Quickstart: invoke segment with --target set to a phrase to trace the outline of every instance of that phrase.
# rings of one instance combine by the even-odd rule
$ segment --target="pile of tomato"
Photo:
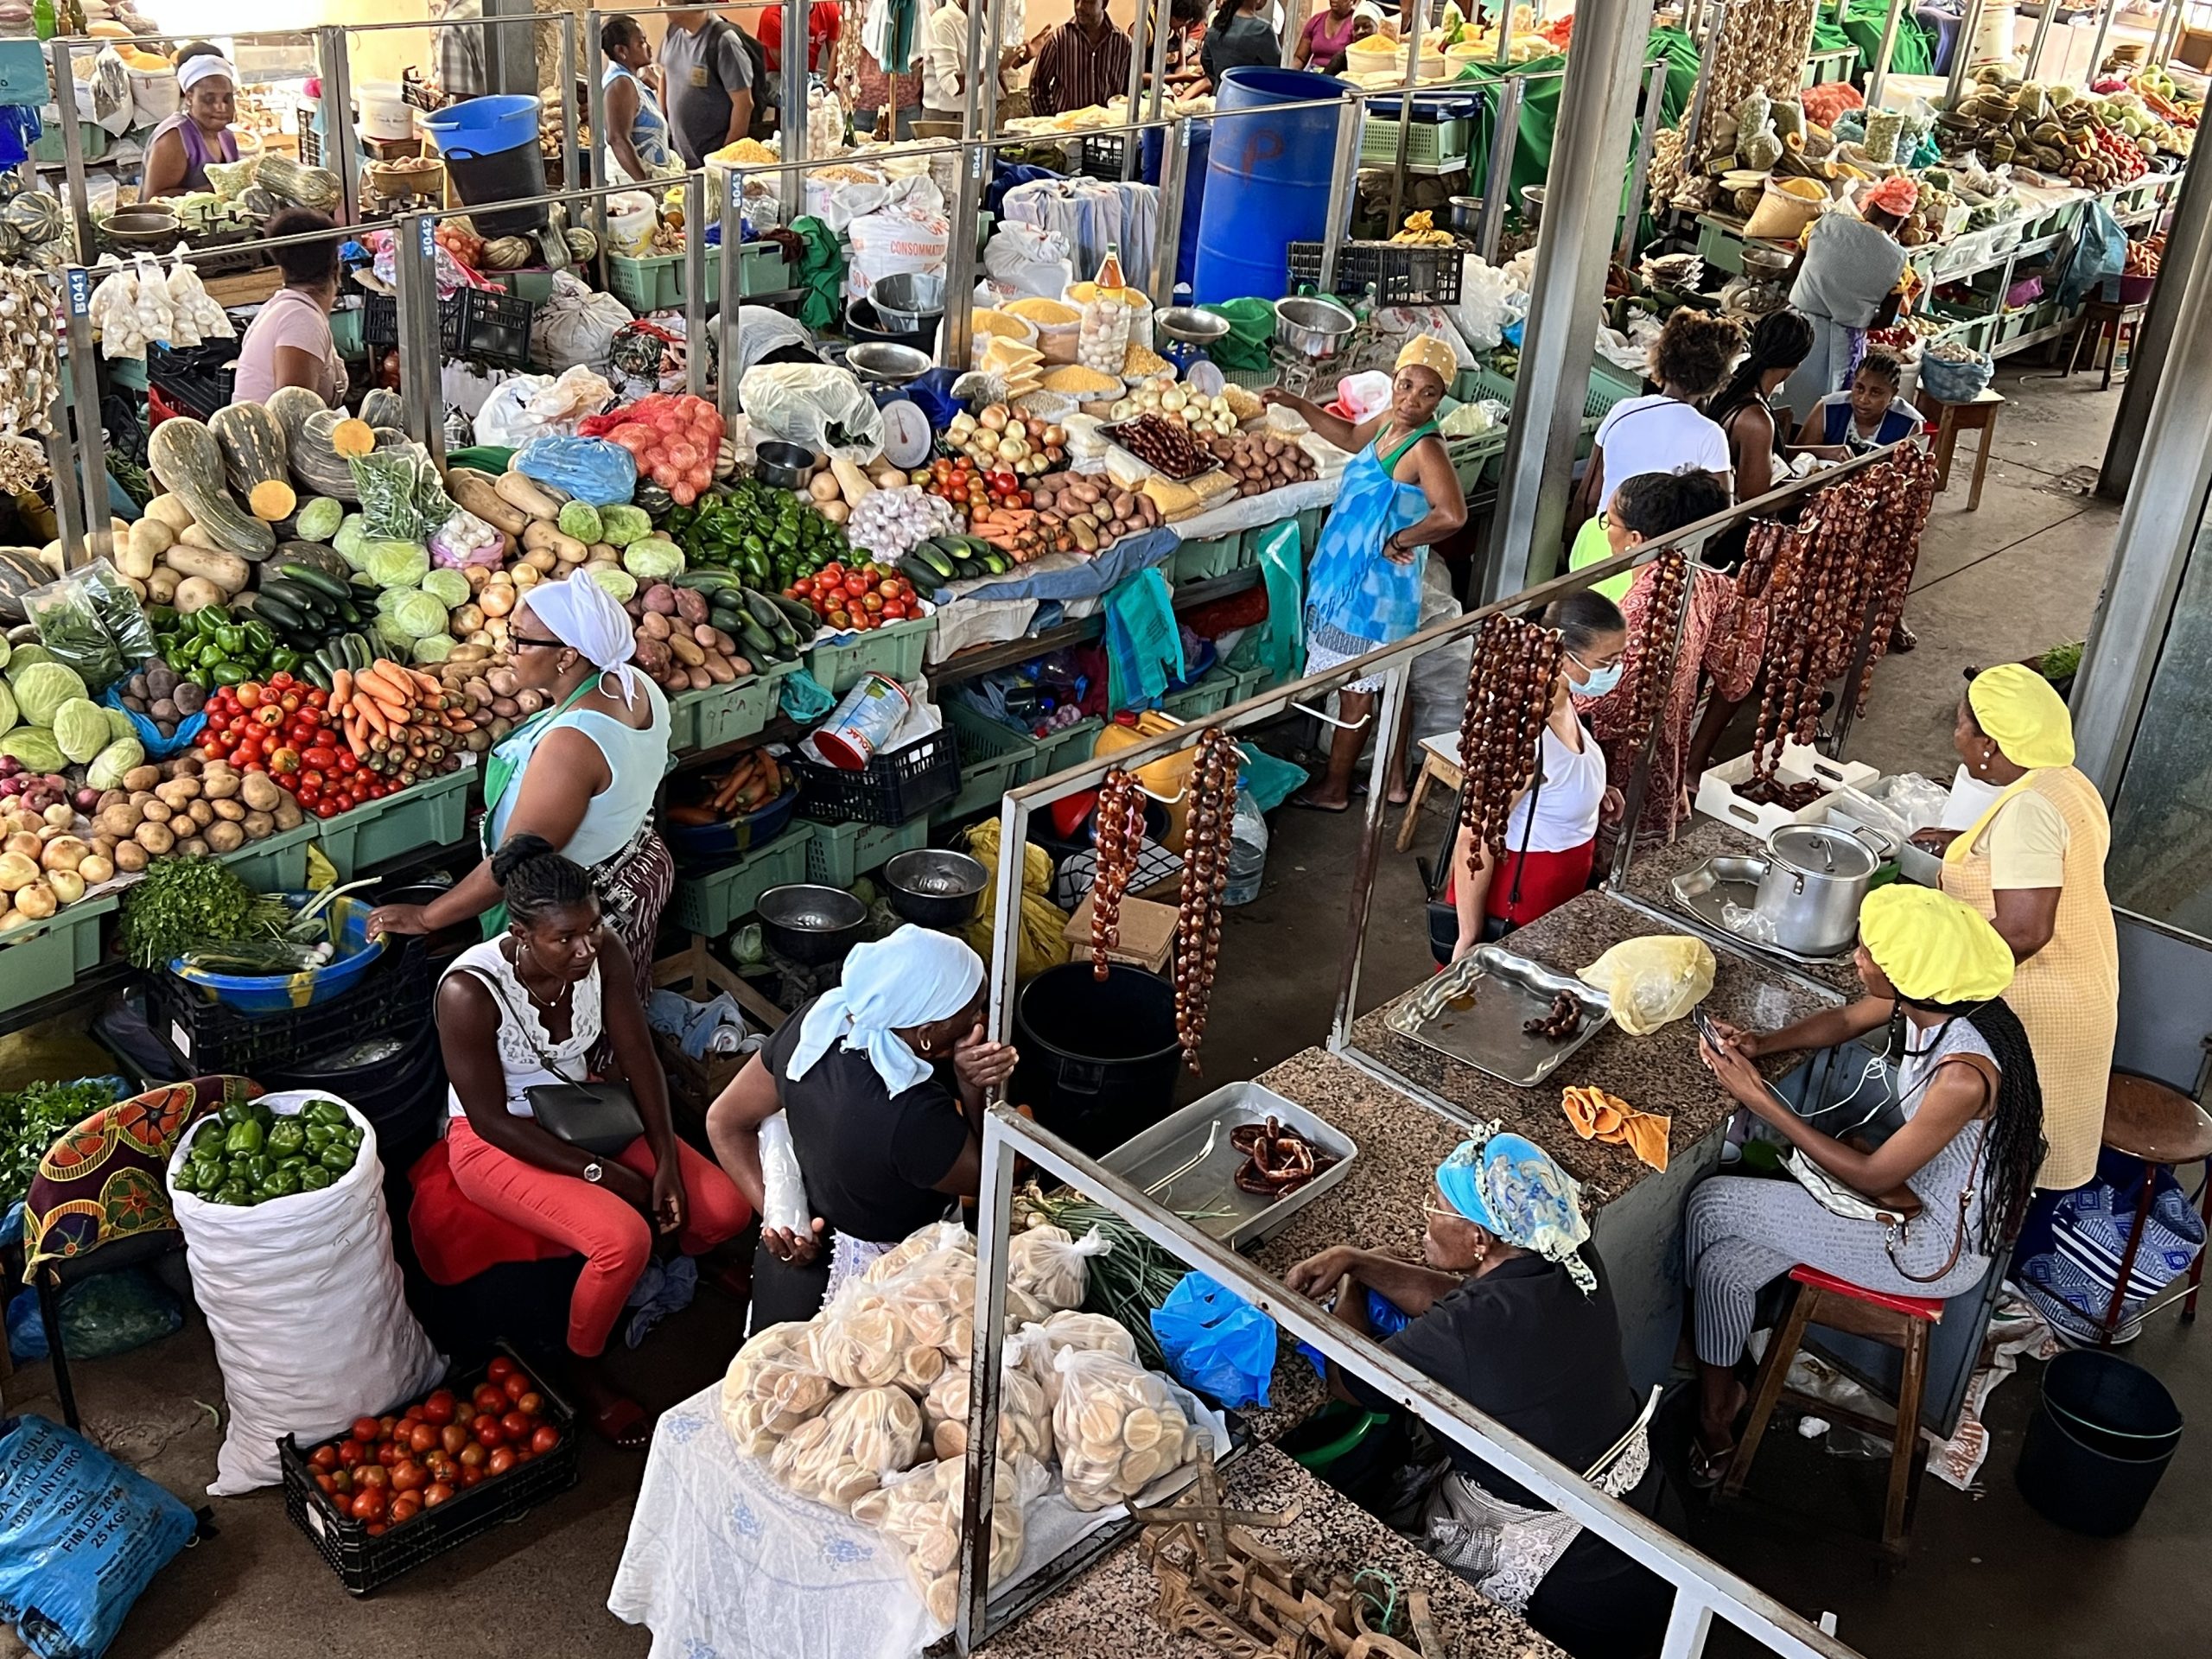
[[[205,703],[206,724],[199,742],[204,758],[227,761],[234,769],[267,773],[293,795],[304,812],[326,819],[392,792],[398,785],[363,768],[328,713],[328,692],[279,671],[264,683],[252,680],[217,690]]]
[[[513,1360],[504,1356],[492,1360],[485,1381],[466,1397],[448,1388],[437,1389],[399,1414],[357,1419],[347,1435],[316,1446],[308,1458],[317,1485],[345,1516],[364,1523],[372,1537],[449,1501],[456,1495],[553,1451],[562,1443],[561,1431],[543,1416],[545,1402],[535,1382]]]
[[[864,631],[922,614],[918,596],[912,582],[893,566],[879,563],[833,563],[785,589],[785,596],[807,603],[827,625],[835,629]]]
[[[966,519],[988,508],[1004,505],[1018,507],[1028,505],[1031,496],[1013,471],[982,468],[970,457],[939,457],[925,468],[917,468],[909,474],[911,481],[930,493],[949,501]]]

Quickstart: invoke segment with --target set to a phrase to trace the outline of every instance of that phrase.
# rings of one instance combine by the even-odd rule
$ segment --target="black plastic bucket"
[[[479,235],[487,238],[531,234],[548,227],[548,209],[543,204],[486,212],[474,204],[509,202],[547,194],[543,150],[534,138],[530,142],[488,154],[456,154],[454,149],[443,150],[441,158],[459,202],[471,206],[470,219]]]
[[[2045,1517],[2072,1530],[2094,1536],[2116,1536],[2136,1524],[2178,1446],[2184,1421],[2171,1394],[2157,1378],[2139,1367],[2101,1351],[2081,1350],[2061,1354],[2047,1366],[2036,1412],[2027,1432],[2016,1470],[2016,1481],[2024,1497]]]
[[[1091,963],[1071,963],[1047,969],[1022,988],[1015,1007],[1015,1040],[1020,1057],[1014,1098],[1031,1108],[1039,1123],[1093,1156],[1103,1155],[1167,1115],[1172,1106],[1179,1052],[1173,988],[1167,981],[1137,968],[1116,963],[1103,982],[1096,980]]]
[[[400,1051],[351,1067],[321,1065],[312,1061],[299,1070],[270,1074],[264,1082],[273,1089],[327,1090],[352,1104],[376,1128],[381,1160],[389,1169],[404,1169],[433,1140],[446,1110],[446,1080],[435,1025],[427,1021]]]

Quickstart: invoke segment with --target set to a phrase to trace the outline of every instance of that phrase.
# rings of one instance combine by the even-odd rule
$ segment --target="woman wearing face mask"
[[[856,947],[846,959],[839,987],[817,998],[789,1018],[709,1109],[708,1135],[723,1169],[764,1214],[769,1213],[760,1142],[760,1126],[781,1112],[800,1168],[812,1226],[805,1233],[766,1227],[754,1261],[752,1327],[812,1318],[837,1287],[914,1230],[945,1216],[950,1205],[978,1192],[981,1116],[988,1095],[1013,1074],[1014,1048],[984,1040],[982,1011],[986,981],[981,957],[959,938],[907,925],[881,941]]]
[[[148,141],[139,194],[142,202],[210,190],[205,168],[209,162],[234,162],[240,157],[236,138],[230,128],[235,115],[236,70],[217,48],[202,43],[183,49],[175,73],[183,104],[180,111],[160,123]]]
[[[567,1342],[596,1428],[614,1445],[642,1446],[651,1429],[645,1413],[604,1377],[597,1359],[653,1250],[655,1236],[674,1234],[685,1255],[697,1255],[741,1231],[752,1217],[743,1197],[718,1168],[678,1141],[671,1124],[664,1078],[647,1025],[631,953],[602,920],[599,895],[586,871],[535,835],[519,835],[504,843],[490,862],[489,877],[504,898],[504,931],[461,953],[439,983],[435,1015],[450,1091],[445,1150],[453,1183],[466,1199],[504,1221],[588,1258],[571,1297]],[[586,1080],[626,1084],[644,1132],[620,1153],[602,1155],[558,1138],[537,1120],[531,1090]],[[610,1056],[594,1076],[588,1057],[597,1050]]]
[[[1306,399],[1270,388],[1262,401],[1291,406],[1325,440],[1352,454],[1309,571],[1306,616],[1308,674],[1322,672],[1406,637],[1418,624],[1427,547],[1460,528],[1467,518],[1464,495],[1434,420],[1435,410],[1458,367],[1453,352],[1441,340],[1424,335],[1409,338],[1397,356],[1390,404],[1383,413],[1356,425]],[[1292,798],[1294,804],[1333,812],[1344,811],[1381,679],[1370,676],[1344,687],[1325,779]]]
[[[1802,1263],[1879,1293],[1943,1299],[1971,1290],[2012,1245],[2044,1152],[2043,1096],[2026,1032],[2003,997],[2013,982],[2012,950],[1973,907],[1935,891],[1900,882],[1875,890],[1862,902],[1856,964],[1866,996],[1769,1034],[1745,1033],[1715,1020],[1720,1044],[1700,1039],[1700,1056],[1725,1089],[1836,1185],[1909,1218],[1894,1230],[1881,1220],[1838,1215],[1799,1182],[1723,1175],[1700,1185],[1688,1205],[1684,1249],[1694,1305],[1694,1346],[1700,1375],[1700,1421],[1690,1462],[1693,1484],[1714,1485],[1726,1474],[1747,1389],[1738,1376],[1762,1287]],[[1755,1062],[1760,1057],[1841,1045],[1891,1027],[1902,1126],[1871,1152],[1828,1135],[1798,1116],[1767,1087]]]
[[[659,917],[673,888],[674,862],[651,822],[653,800],[665,770],[670,727],[669,704],[658,687],[628,664],[635,651],[632,619],[598,583],[581,577],[538,583],[526,592],[511,622],[513,672],[521,689],[537,697],[540,709],[493,749],[485,767],[484,861],[442,896],[426,906],[380,906],[369,918],[371,933],[420,934],[481,917],[487,938],[505,925],[490,851],[517,834],[538,835],[590,872],[608,927],[625,941],[635,966],[641,1000],[650,995],[650,966]]]
[[[1452,961],[1463,957],[1484,939],[1530,923],[1583,892],[1589,884],[1600,816],[1617,817],[1622,805],[1620,791],[1608,785],[1604,753],[1575,713],[1574,698],[1602,698],[1620,683],[1627,626],[1618,607],[1600,594],[1586,590],[1556,601],[1543,612],[1542,625],[1560,632],[1563,647],[1535,779],[1516,800],[1507,818],[1503,857],[1494,864],[1487,849],[1478,849],[1464,824],[1455,837],[1451,878],[1459,931]]]

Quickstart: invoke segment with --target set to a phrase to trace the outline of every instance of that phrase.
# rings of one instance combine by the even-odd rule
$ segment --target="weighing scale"
[[[1210,361],[1205,347],[1228,333],[1230,326],[1226,316],[1195,307],[1181,306],[1159,310],[1154,320],[1154,331],[1161,355],[1174,365],[1179,378],[1188,380],[1193,367]]]
[[[1332,300],[1306,295],[1278,302],[1276,333],[1270,349],[1278,371],[1278,385],[1293,395],[1306,396],[1346,369],[1359,324],[1353,314]]]
[[[903,469],[918,465],[929,458],[933,435],[927,415],[902,389],[930,372],[933,364],[927,354],[914,347],[885,341],[866,341],[851,346],[845,355],[845,365],[866,388],[885,416],[884,453],[888,462]]]

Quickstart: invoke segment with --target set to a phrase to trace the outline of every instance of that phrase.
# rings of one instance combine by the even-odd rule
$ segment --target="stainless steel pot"
[[[1832,825],[1789,825],[1775,830],[1769,839],[1767,868],[1758,888],[1754,909],[1773,926],[1773,942],[1781,948],[1806,957],[1830,956],[1849,948],[1856,936],[1859,912],[1878,861],[1872,850],[1848,832]]]
[[[1295,353],[1315,359],[1333,356],[1357,326],[1355,316],[1333,302],[1310,296],[1297,296],[1279,301],[1276,305],[1276,337],[1278,343]]]

